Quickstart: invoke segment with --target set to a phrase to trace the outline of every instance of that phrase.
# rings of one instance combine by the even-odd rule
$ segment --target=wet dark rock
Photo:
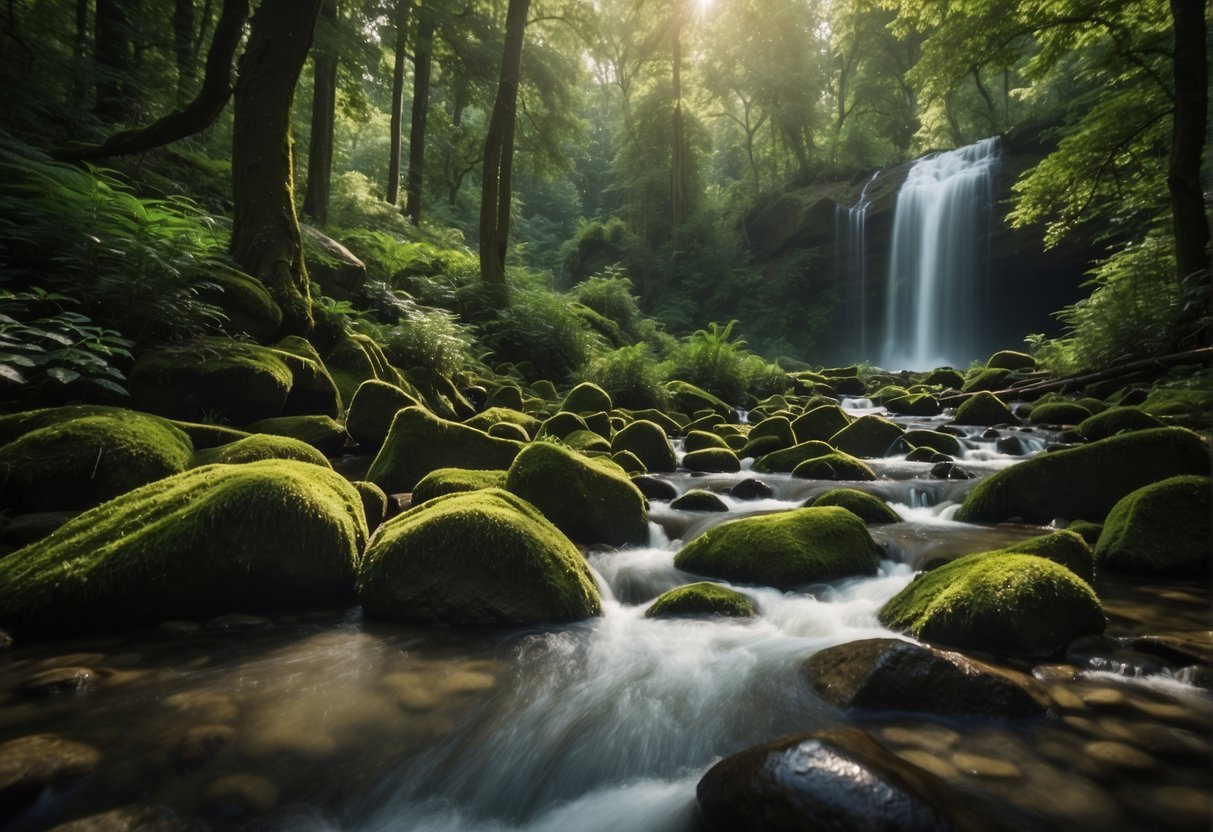
[[[717,763],[701,779],[696,790],[699,807],[709,829],[721,832],[782,832],[786,830],[812,830],[887,832],[987,829],[995,825],[987,818],[978,817],[969,807],[969,802],[940,778],[897,757],[858,729],[841,728],[810,735],[783,739],[740,752]]]
[[[27,696],[40,697],[83,691],[91,687],[97,681],[97,676],[91,669],[83,667],[61,667],[47,670],[39,673],[27,680],[21,688]]]
[[[950,480],[964,480],[973,479],[974,475],[954,462],[950,461],[941,461],[934,464],[930,471],[930,476],[935,479]]]
[[[476,385],[472,385],[460,389],[460,392],[474,408],[478,412],[482,411],[486,406],[488,399],[488,390],[482,386]]]
[[[0,541],[18,548],[41,539],[52,533],[80,513],[76,511],[64,511],[62,512],[40,512],[18,515],[10,519],[0,530]]]
[[[676,499],[671,504],[671,508],[686,511],[709,512],[725,512],[729,510],[727,505],[718,495],[703,489],[691,489]]]
[[[1036,681],[1025,675],[993,666],[956,653],[896,639],[868,639],[835,646],[818,652],[803,665],[804,671],[815,688],[824,698],[840,707],[867,710],[916,711],[949,715],[973,715],[999,718],[1010,717],[1044,716],[1048,696]]]
[[[227,725],[213,724],[196,726],[188,730],[176,749],[175,756],[178,766],[187,770],[195,768],[220,752],[235,738],[235,730]]]
[[[54,827],[49,832],[204,832],[208,827],[195,820],[181,817],[166,806],[133,804],[71,821]]]
[[[1201,646],[1190,641],[1174,637],[1153,635],[1146,635],[1128,639],[1127,646],[1131,649],[1156,656],[1176,665],[1199,665],[1210,666],[1213,662],[1213,655],[1208,648],[1202,649]]]
[[[748,478],[736,484],[730,491],[731,496],[743,500],[754,500],[770,498],[774,496],[774,489],[768,484],[756,478]]]
[[[988,428],[980,434],[980,438],[987,440],[996,440],[1001,437],[1001,433],[996,428]]]
[[[56,786],[92,773],[101,759],[101,752],[92,746],[64,739],[53,734],[42,734],[22,737],[0,744],[0,821],[6,819],[34,801],[45,788]]]
[[[1024,444],[1018,436],[1012,435],[1000,437],[996,440],[996,450],[1000,453],[1017,456],[1025,455],[1026,451]]]
[[[209,619],[205,625],[205,629],[224,632],[246,631],[264,629],[272,626],[272,622],[268,619],[256,616],[241,614],[229,614]]]
[[[642,475],[632,477],[632,482],[647,499],[655,501],[671,501],[679,495],[677,489],[667,481],[653,476]]]
[[[1102,635],[1091,634],[1081,636],[1072,640],[1066,647],[1065,657],[1068,662],[1081,666],[1086,666],[1093,657],[1110,653],[1114,648],[1109,640]]]

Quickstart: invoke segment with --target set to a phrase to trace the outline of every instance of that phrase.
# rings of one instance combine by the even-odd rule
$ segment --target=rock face
[[[382,447],[370,467],[366,477],[389,493],[410,491],[423,476],[439,468],[494,469],[507,469],[522,447],[521,443],[489,436],[480,430],[439,418],[421,407],[408,407],[397,413]]]
[[[804,670],[817,691],[826,699],[839,707],[883,711],[911,711],[951,715],[968,715],[1001,718],[1045,715],[1048,698],[1031,677],[992,666],[959,654],[895,639],[867,639],[820,650],[805,663]]]
[[[674,566],[690,572],[731,581],[766,585],[786,590],[809,583],[854,575],[870,575],[876,572],[880,551],[860,519],[845,509],[837,507],[803,508],[776,514],[744,518],[715,526],[689,543],[675,557]]]
[[[602,605],[586,561],[574,545],[530,504],[511,493],[496,488],[470,493],[457,493],[435,498],[387,522],[367,551],[358,577],[358,594],[366,614],[373,617],[441,623],[459,626],[511,626],[533,623],[577,620],[599,614]]]
[[[835,832],[925,832],[990,829],[991,823],[970,813],[965,799],[937,777],[897,757],[856,728],[840,728],[808,736],[792,737],[752,748],[721,760],[704,775],[697,787],[697,802],[707,826],[714,832],[804,832],[809,829]]]
[[[194,469],[142,487],[83,514],[45,538],[0,560],[0,620],[30,634],[92,632],[108,627],[152,625],[168,619],[205,619],[228,612],[299,607],[312,603],[342,602],[352,598],[354,568],[366,543],[367,529],[360,493],[344,479],[329,469],[296,461],[272,460],[239,465],[217,465]]]
[[[1210,519],[1211,494],[1209,477],[1179,476],[1143,487],[1125,496],[1109,512],[1095,549],[1095,559],[1100,566],[1115,570],[1152,574],[1193,575],[1208,575],[1210,571],[1211,524]]]
[[[1026,523],[1047,524],[1056,517],[1101,521],[1120,498],[1142,486],[1173,476],[1189,474],[1205,475],[1209,474],[1209,456],[1205,445],[1195,433],[1181,428],[1156,428],[1112,437],[1088,445],[1041,455],[1000,471],[979,483],[968,494],[955,519],[962,522],[1001,522],[1018,518]]]

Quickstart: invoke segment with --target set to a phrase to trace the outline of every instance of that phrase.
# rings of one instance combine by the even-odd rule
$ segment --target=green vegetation
[[[390,493],[410,491],[423,476],[440,468],[503,469],[508,467],[522,447],[521,443],[493,437],[477,429],[439,418],[422,408],[414,406],[401,410],[396,414],[386,438],[367,474],[367,479]]]
[[[675,588],[664,593],[654,600],[645,613],[646,618],[730,617],[737,618],[751,618],[757,614],[756,605],[748,597],[733,589],[712,582],[698,582]]]
[[[839,506],[850,511],[866,523],[892,523],[901,522],[901,518],[884,501],[873,495],[852,488],[834,488],[819,495],[808,504],[812,507],[831,506]]]
[[[1211,499],[1209,478],[1204,476],[1178,476],[1145,486],[1124,496],[1109,512],[1095,549],[1095,558],[1100,567],[1120,571],[1152,574],[1205,576],[1209,574],[1211,562],[1211,530],[1210,513]]]
[[[331,465],[326,457],[312,446],[300,440],[285,436],[256,433],[224,445],[200,451],[194,456],[193,465],[197,467],[215,464],[243,464],[270,459],[293,460],[312,464],[331,469]]]

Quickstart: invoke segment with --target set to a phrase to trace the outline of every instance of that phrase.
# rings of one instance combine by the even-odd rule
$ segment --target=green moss
[[[609,414],[603,411],[592,413],[586,413],[581,415],[587,426],[587,428],[609,442],[613,435],[613,430]]]
[[[44,539],[0,560],[0,621],[36,635],[97,632],[128,625],[152,625],[167,619],[203,619],[229,612],[256,612],[352,600],[354,568],[366,543],[367,527],[358,490],[331,470],[292,461],[274,460],[233,466],[219,465],[190,470],[139,488],[80,515]]]
[[[577,431],[589,430],[588,426],[583,418],[576,414],[562,411],[555,414],[543,422],[535,436],[537,437],[549,436],[562,439]]]
[[[664,430],[657,423],[644,419],[637,419],[614,435],[610,445],[614,452],[628,451],[635,454],[649,472],[672,472],[676,467],[676,456]]]
[[[955,518],[962,522],[1001,522],[1019,518],[1022,522],[1046,524],[1057,518],[1101,521],[1117,501],[1127,494],[1149,483],[1182,474],[1208,474],[1209,458],[1205,445],[1196,434],[1181,428],[1157,428],[1112,437],[1087,445],[1040,455],[1002,470],[979,482],[967,496]]]
[[[173,425],[185,433],[189,438],[195,450],[210,448],[236,441],[249,436],[249,432],[221,425],[205,424],[174,420],[170,420]]]
[[[505,489],[528,501],[572,539],[584,543],[605,543],[616,546],[645,543],[648,539],[648,524],[644,497],[621,468],[608,460],[590,459],[552,443],[539,442],[526,446],[509,467]]]
[[[317,351],[307,340],[297,336],[290,336],[278,342],[274,348],[276,355],[286,363],[292,374],[292,385],[283,409],[283,415],[325,415],[335,418],[343,412],[343,400],[333,379]]]
[[[655,423],[662,427],[668,436],[675,436],[680,434],[682,430],[680,423],[670,416],[656,409],[645,409],[629,411],[630,415],[635,419],[644,419]]]
[[[987,368],[1016,371],[1023,370],[1035,370],[1037,361],[1030,355],[1022,352],[1009,350],[997,351],[987,362]]]
[[[1087,409],[1092,414],[1096,414],[1104,412],[1109,406],[1102,400],[1091,397],[1082,397],[1073,403]]]
[[[757,473],[789,473],[806,460],[820,457],[834,452],[833,447],[824,441],[806,441],[785,449],[779,450],[759,458],[753,465],[753,470]]]
[[[546,379],[542,379],[531,384],[531,390],[537,396],[547,402],[554,402],[559,399],[559,395],[554,384]]]
[[[674,380],[666,383],[665,387],[670,396],[675,409],[688,413],[693,413],[698,410],[707,408],[726,418],[731,417],[734,411],[731,405],[719,398],[696,386],[682,380]]]
[[[364,481],[355,481],[350,484],[356,489],[361,499],[365,517],[367,522],[368,529],[373,532],[387,517],[389,505],[386,493],[380,488],[372,483]]]
[[[692,471],[715,473],[731,473],[740,471],[740,461],[735,453],[727,448],[706,448],[685,454],[682,461],[682,466]]]
[[[784,415],[773,415],[756,424],[750,431],[748,437],[751,441],[770,436],[776,438],[779,442],[781,447],[789,447],[797,443],[792,429],[790,420]]]
[[[1007,369],[992,368],[979,371],[968,377],[962,388],[962,392],[991,391],[1003,389],[1011,374]]]
[[[929,642],[1008,655],[1036,657],[1054,655],[1077,636],[1102,633],[1106,622],[1099,602],[1090,586],[1067,568],[1035,555],[997,552],[967,556],[920,575],[883,607],[878,618],[886,626]]]
[[[785,448],[785,443],[775,436],[768,435],[742,441],[741,446],[736,452],[740,458],[761,458]],[[729,444],[729,439],[734,437],[728,437],[725,444]]]
[[[1067,527],[1067,530],[1077,534],[1091,547],[1095,546],[1102,532],[1103,524],[1082,520],[1072,521]]]
[[[750,618],[757,614],[756,605],[748,597],[733,589],[711,582],[697,582],[670,590],[659,596],[645,612],[645,618],[725,617]]]
[[[959,441],[955,436],[937,431],[922,429],[914,429],[906,432],[903,436],[903,440],[915,448],[925,447],[944,454],[959,456],[962,449]]]
[[[1091,548],[1081,536],[1073,531],[1063,530],[1025,540],[1004,548],[1003,552],[1030,554],[1045,558],[1065,567],[1090,584],[1094,577],[1094,556]]]
[[[365,449],[378,449],[386,437],[396,413],[405,408],[419,405],[419,401],[395,385],[374,379],[370,379],[360,384],[351,398],[346,421],[346,428],[350,436]]]
[[[649,471],[642,461],[632,451],[621,450],[610,453],[610,459],[629,475],[642,474],[647,474]]]
[[[1190,389],[1156,388],[1150,391],[1145,401],[1141,406],[1144,412],[1159,419],[1165,419],[1168,423],[1195,428],[1206,428],[1210,426],[1213,409],[1213,393],[1204,388]]]
[[[613,404],[610,395],[599,386],[589,382],[582,382],[571,389],[562,402],[560,410],[575,413],[589,413],[612,410]]]
[[[421,407],[409,407],[398,412],[380,451],[370,466],[367,478],[389,493],[410,491],[423,476],[439,468],[498,469],[507,468],[523,446],[519,443],[492,437],[472,427],[440,419]]]
[[[579,451],[588,451],[609,454],[611,447],[610,443],[600,435],[592,431],[584,430],[575,431],[564,438],[563,442],[569,447]]]
[[[311,416],[287,416],[258,421],[249,426],[249,432],[289,437],[307,443],[328,457],[338,456],[345,446],[348,436],[343,426],[328,416],[313,415]]]
[[[806,508],[745,518],[715,526],[685,546],[675,557],[675,567],[694,573],[731,581],[767,585],[786,590],[814,582],[855,575],[871,575],[876,573],[880,551],[859,518],[841,507]]]
[[[938,386],[946,389],[959,390],[964,386],[964,375],[957,370],[951,368],[945,367],[936,369],[927,374],[923,378],[923,383],[932,386]]]
[[[671,502],[671,508],[686,511],[709,512],[723,512],[728,511],[728,506],[717,494],[703,489],[691,489],[686,492]]]
[[[293,381],[291,370],[275,350],[247,343],[215,338],[203,338],[178,346],[163,347],[144,353],[137,361],[130,375],[129,388],[134,402],[142,409],[164,416],[190,421],[223,419],[239,426],[281,414]]]
[[[1077,423],[1076,432],[1087,441],[1095,441],[1121,433],[1148,429],[1164,426],[1160,420],[1135,407],[1114,407],[1089,417]]]
[[[708,413],[691,420],[683,426],[682,431],[684,435],[694,431],[712,432],[715,427],[725,424],[724,418],[716,413]]]
[[[523,396],[521,388],[514,384],[506,384],[495,388],[490,392],[487,402],[489,408],[497,407],[519,411],[523,410]]]
[[[416,506],[438,497],[450,494],[504,487],[506,473],[505,469],[495,470],[483,470],[456,468],[441,468],[427,473],[417,484],[412,491],[412,505]]]
[[[331,469],[331,464],[325,456],[312,446],[302,441],[288,437],[264,434],[252,434],[234,442],[197,452],[194,456],[192,468],[215,464],[245,464],[258,461],[277,459],[304,462]]]
[[[812,507],[829,506],[838,506],[850,511],[866,523],[890,523],[901,522],[901,517],[882,500],[869,493],[849,488],[834,488],[819,495],[810,503]]]
[[[534,417],[515,409],[500,407],[490,407],[466,421],[464,424],[487,432],[494,424],[507,423],[515,425],[522,429],[526,437],[523,441],[528,441],[538,435],[542,422]]]
[[[880,458],[895,452],[895,445],[905,432],[902,428],[890,421],[874,415],[867,415],[858,419],[831,437],[829,442],[836,450],[861,458]]]
[[[21,513],[86,509],[138,487],[185,470],[194,452],[188,436],[165,419],[129,410],[104,407],[69,407],[39,410],[1,420],[0,432],[16,437],[0,446],[0,507]]]
[[[794,478],[836,481],[875,481],[878,477],[872,468],[859,459],[841,452],[832,452],[824,455],[806,460],[795,467],[791,473]]]
[[[1210,521],[1211,499],[1209,478],[1204,476],[1176,476],[1138,489],[1124,496],[1110,511],[1095,549],[1096,562],[1103,568],[1136,573],[1207,576],[1210,570],[1211,525]]]
[[[904,457],[908,461],[913,462],[930,463],[947,462],[954,461],[952,457],[934,450],[928,447],[918,447],[913,449]]]
[[[998,397],[987,391],[982,391],[967,399],[957,408],[954,421],[960,424],[979,426],[991,426],[1003,424],[1014,424],[1018,421],[1008,406]]]
[[[883,402],[886,409],[892,413],[900,415],[925,417],[937,415],[942,412],[942,407],[937,399],[931,394],[909,394],[902,397],[889,399]]]
[[[1033,406],[1028,420],[1035,424],[1076,425],[1091,417],[1091,411],[1077,404],[1064,402],[1051,402]]]
[[[717,434],[704,430],[690,430],[684,438],[683,449],[688,453],[710,448],[728,449],[727,441]]]
[[[412,509],[385,523],[364,557],[358,579],[358,594],[366,616],[464,626],[507,626],[583,619],[601,613],[601,600],[584,557],[568,539],[526,501],[496,488],[470,493],[447,494]]]
[[[199,290],[199,300],[219,306],[228,318],[223,330],[234,336],[246,334],[259,341],[265,341],[273,337],[281,327],[282,311],[274,301],[263,283],[250,275],[231,269],[216,269],[207,274],[205,281]],[[214,284],[213,288],[205,284]]]
[[[524,443],[529,442],[531,438],[525,429],[519,425],[508,422],[499,422],[490,426],[487,431],[488,435],[498,438],[516,441]]]

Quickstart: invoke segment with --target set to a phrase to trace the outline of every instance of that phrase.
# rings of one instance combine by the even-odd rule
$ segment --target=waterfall
[[[867,327],[868,309],[866,279],[866,240],[865,227],[870,201],[867,190],[881,173],[878,169],[864,184],[854,205],[844,209],[841,205],[835,205],[834,248],[837,273],[845,276],[841,300],[846,311],[846,326],[850,337],[847,342],[855,354],[847,360],[868,360]],[[844,227],[846,236],[845,247],[841,236]]]
[[[989,262],[989,237],[995,174],[999,153],[999,140],[995,137],[951,151],[926,156],[914,163],[896,199],[889,267],[883,363],[888,367],[924,369],[946,364],[963,367],[981,356],[979,341],[982,290]]]

